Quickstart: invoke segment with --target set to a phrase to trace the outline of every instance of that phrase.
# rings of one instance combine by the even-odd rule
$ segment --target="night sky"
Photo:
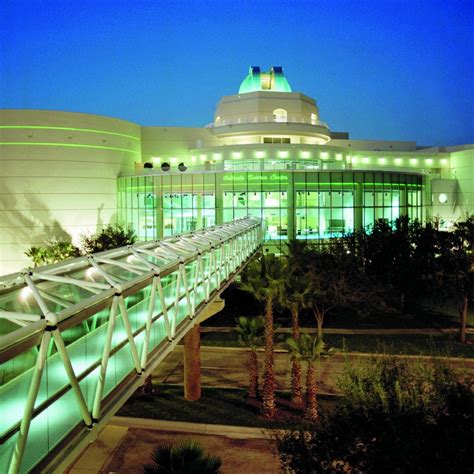
[[[335,131],[348,131],[353,139],[386,139],[415,140],[421,145],[448,145],[474,143],[474,0],[360,1],[246,0],[194,1],[136,0],[78,1],[1,0],[0,5],[0,108],[54,109],[107,115],[133,121],[142,125],[203,126],[212,121],[215,106],[221,96],[235,94],[250,65],[258,65],[265,71],[273,65],[282,65],[292,89],[317,99],[322,118]]]

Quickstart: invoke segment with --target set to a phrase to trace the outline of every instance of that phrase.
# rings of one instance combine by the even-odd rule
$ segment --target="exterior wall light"
[[[213,156],[214,160],[220,160],[221,158],[221,154],[219,153],[214,153]]]
[[[327,159],[329,155],[328,154],[327,152],[322,152],[321,151],[320,156],[323,159]]]
[[[378,163],[383,165],[387,163],[385,162],[387,161],[385,157],[382,157],[378,159]]]
[[[403,160],[400,158],[395,158],[394,161],[396,165],[401,165]]]
[[[362,162],[366,164],[370,162],[370,158],[368,157],[364,157],[362,160]]]
[[[448,201],[448,196],[444,193],[440,193],[438,197],[439,202],[442,204],[446,204]]]
[[[170,162],[174,164],[177,163],[178,159],[175,157],[171,157],[170,160]]]
[[[155,157],[152,157],[152,161],[155,163],[160,163],[161,161],[161,157],[157,156],[153,156]]]
[[[200,156],[200,160],[203,161],[207,160],[206,159],[206,155],[205,154],[201,154]]]
[[[429,158],[425,160],[425,163],[429,165],[432,165],[433,164],[433,160]]]
[[[441,164],[444,165],[448,165],[448,160],[444,158],[442,159],[441,160]]]
[[[257,151],[255,154],[256,157],[259,158],[263,158],[265,156],[265,152],[263,151]]]
[[[282,158],[287,158],[288,156],[288,151],[279,151],[278,154],[279,157]]]
[[[342,161],[343,159],[343,155],[341,153],[337,153],[339,154],[336,154],[336,160],[338,161]]]
[[[232,158],[241,158],[242,154],[241,152],[233,152],[232,156],[234,157]]]
[[[196,162],[196,156],[192,155],[194,156],[191,156],[191,160],[192,162]]]
[[[410,162],[412,165],[416,165],[418,161],[416,158],[412,158],[411,157]]]
[[[301,154],[302,158],[310,158],[311,156],[310,152],[308,151],[302,151]]]

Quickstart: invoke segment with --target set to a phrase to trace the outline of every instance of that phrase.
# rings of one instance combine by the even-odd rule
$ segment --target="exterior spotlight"
[[[182,162],[180,164],[179,162],[178,168],[180,172],[183,172],[187,170],[187,166]]]
[[[147,163],[144,163],[144,168],[147,169],[153,169],[153,164],[149,162],[145,162]]]
[[[161,170],[165,172],[168,172],[170,169],[170,164],[168,162],[164,162],[161,166]]]

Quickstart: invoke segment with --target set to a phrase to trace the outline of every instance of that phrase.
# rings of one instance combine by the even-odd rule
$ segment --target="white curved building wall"
[[[133,172],[135,162],[141,162],[140,126],[126,121],[88,114],[53,111],[29,110],[1,110],[0,118],[0,274],[14,272],[32,263],[23,253],[31,246],[44,245],[45,239],[65,237],[68,233],[77,244],[80,234],[94,232],[102,226],[116,221],[116,179],[119,174]]]

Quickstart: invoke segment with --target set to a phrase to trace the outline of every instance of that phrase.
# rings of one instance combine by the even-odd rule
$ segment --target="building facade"
[[[351,140],[348,133],[332,131],[321,119],[316,100],[292,90],[280,66],[263,73],[258,67],[251,67],[237,94],[223,97],[217,106],[213,122],[204,128],[166,127],[146,127],[120,120],[91,115],[61,112],[13,110],[0,111],[0,147],[2,166],[0,265],[4,274],[30,264],[23,252],[32,245],[42,245],[45,239],[70,234],[75,241],[80,233],[92,232],[111,221],[133,226],[141,240],[158,238],[205,227],[248,215],[259,216],[265,221],[266,248],[278,249],[289,237],[314,242],[341,235],[354,229],[369,226],[379,219],[391,221],[402,215],[420,219],[439,217],[445,228],[474,211],[474,145],[447,147],[419,147],[415,142]]]

